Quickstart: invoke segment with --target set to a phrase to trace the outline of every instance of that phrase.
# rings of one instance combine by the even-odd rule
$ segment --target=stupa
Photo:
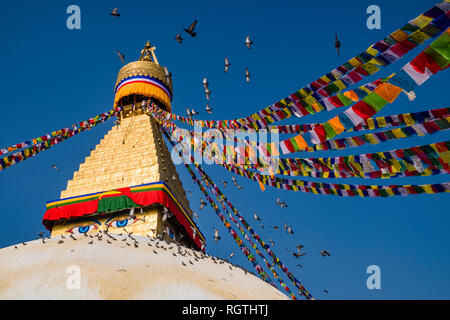
[[[242,268],[205,254],[205,238],[194,222],[187,197],[157,123],[146,111],[151,102],[170,112],[173,92],[171,73],[159,64],[155,54],[155,48],[147,41],[138,61],[131,62],[120,68],[115,87],[114,107],[117,111],[118,120],[69,180],[59,199],[48,202],[43,222],[52,237],[23,243],[0,250],[0,299],[288,299],[280,291]]]

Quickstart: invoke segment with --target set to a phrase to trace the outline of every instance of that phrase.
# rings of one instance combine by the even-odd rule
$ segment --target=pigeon
[[[288,207],[288,206],[285,202],[280,200],[280,198],[277,198],[276,202],[277,206],[281,208]]]
[[[183,42],[182,43],[183,39],[180,34],[177,34],[175,38],[178,43],[180,44],[184,43]]]
[[[52,164],[51,167],[58,171],[59,171],[59,169],[57,165],[56,164]]]
[[[118,13],[118,8],[114,8],[110,14],[111,15],[117,18],[118,17],[120,16],[120,13]]]
[[[195,229],[192,225],[191,227],[192,233],[192,238],[195,239],[197,235],[197,232],[196,227]]]
[[[220,181],[223,185],[225,188],[227,185],[227,181],[223,180],[220,180]]]
[[[287,231],[287,233],[291,234],[295,234],[294,233],[291,226],[288,226]]]
[[[130,210],[129,215],[130,218],[134,219],[136,217],[135,214],[135,209],[133,206]]]
[[[39,238],[42,238],[44,234],[44,232],[40,232],[38,235]]]
[[[184,266],[188,266],[183,262],[182,260],[182,265]]]
[[[250,40],[250,36],[248,34],[245,41],[245,45],[246,45],[248,49],[251,49],[251,45],[253,45],[253,41]]]
[[[225,62],[224,66],[225,66],[224,72],[226,73],[227,72],[229,67],[231,64],[229,62],[227,57],[225,57]]]
[[[322,250],[320,251],[319,252],[322,257],[330,256],[330,253],[329,252],[325,250]]]
[[[232,176],[232,178],[233,182],[238,189],[241,190],[244,188],[242,187],[237,183],[236,179]]]
[[[337,51],[337,55],[339,58],[339,52],[341,44],[339,40],[338,39],[337,33],[335,33],[335,47]]]
[[[89,243],[88,241],[88,244],[93,244],[93,240],[92,239]]]
[[[200,202],[201,202],[199,210],[201,210],[208,204],[201,198],[200,197]]]
[[[207,102],[206,107],[205,109],[207,113],[212,114],[213,107],[212,109],[209,105],[209,102],[208,104]]]
[[[153,248],[153,252],[156,254],[158,254],[157,251],[156,252]]]
[[[246,78],[246,82],[249,83],[250,81],[250,75],[251,75],[247,67],[245,73]]]
[[[209,94],[210,95],[211,94],[211,90],[209,88],[205,88],[205,92],[206,98],[208,101],[210,98]]]
[[[186,29],[185,27],[184,30],[185,31],[193,37],[195,37],[197,34],[194,30],[196,26],[197,22],[197,20],[196,20]]]
[[[301,256],[303,256],[307,254],[307,252],[301,253],[292,252],[292,253],[297,259]]]
[[[219,230],[215,229],[214,236],[214,241],[217,243],[221,238],[219,235]]]
[[[125,55],[121,53],[121,52],[117,50],[117,54],[120,59],[123,65],[125,62],[124,63]]]
[[[229,256],[230,259],[233,258],[234,254],[234,252],[232,252]]]
[[[205,77],[202,82],[202,84],[205,90],[206,88],[207,90],[209,83],[210,82],[208,82],[206,77]]]
[[[258,221],[261,221],[261,219],[255,212],[254,214],[254,219]]]

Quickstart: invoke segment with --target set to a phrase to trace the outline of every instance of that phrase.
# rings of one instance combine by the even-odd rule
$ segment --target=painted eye
[[[136,220],[131,218],[127,218],[127,219],[120,220],[116,220],[109,223],[108,226],[108,227],[117,228],[122,228],[130,225],[134,223]]]
[[[66,231],[68,233],[79,234],[86,233],[90,231],[98,229],[97,225],[93,224],[92,225],[84,226],[80,226],[74,227]]]

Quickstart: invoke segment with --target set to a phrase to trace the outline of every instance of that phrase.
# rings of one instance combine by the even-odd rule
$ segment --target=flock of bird
[[[210,107],[209,102],[211,91],[208,87],[208,82],[206,78],[203,79],[203,85],[207,101],[205,109],[208,114],[212,114],[213,108]],[[195,31],[198,21],[194,20],[187,28],[183,28],[184,31],[192,37],[196,37],[197,33]],[[338,38],[337,32],[335,34],[335,38],[334,45],[336,49],[338,58],[339,56],[341,44]],[[244,45],[249,49],[251,49],[254,43],[250,38],[250,35],[247,35],[245,39]],[[186,110],[187,116],[190,118],[200,113],[188,107]],[[177,33],[174,39],[182,46],[184,39],[181,34],[182,33]],[[225,57],[224,72],[227,73],[231,64],[229,61],[228,57]],[[245,73],[245,78],[247,83],[251,82],[250,81],[251,74],[248,68],[246,68]],[[117,49],[117,54],[123,65],[125,62],[125,55],[118,50]],[[120,13],[118,13],[118,8],[114,8],[110,14],[116,18],[120,16]]]
[[[308,253],[302,251],[303,245],[299,243],[296,247],[297,251],[292,251],[285,247],[285,249],[293,255],[297,260]],[[198,34],[194,31],[197,24],[197,19],[187,28],[183,30],[193,38]],[[207,78],[205,77],[202,82],[207,101],[209,101],[211,92]],[[276,201],[276,206],[282,209],[288,207],[287,203],[279,198]],[[173,215],[164,207],[162,219],[163,222]],[[293,227],[285,223],[284,226],[284,231],[289,234],[294,235]],[[253,42],[248,34],[245,40],[245,45],[248,49],[252,48]],[[139,246],[138,242],[132,236],[132,234],[127,232],[127,237],[121,241],[133,239],[135,248]],[[200,114],[193,109],[186,108],[186,114],[190,117]],[[335,47],[339,57],[340,43],[337,34],[335,34]],[[219,230],[214,227],[214,234],[213,238],[216,243],[220,240]],[[207,206],[207,202],[201,197],[199,211],[203,210]],[[107,242],[111,243],[110,240],[117,240],[104,229],[103,234],[108,238]],[[318,252],[323,258],[331,255],[327,250],[323,249]],[[232,176],[233,183],[239,191],[244,188],[238,184],[236,179]],[[227,57],[225,57],[225,74],[231,65]],[[184,39],[181,36],[181,34],[177,34],[175,38],[178,43],[182,44]],[[50,239],[50,237],[43,237],[44,233],[42,231],[38,236],[44,244],[46,239]],[[115,17],[119,17],[118,8],[116,8],[109,14]],[[125,55],[117,50],[117,53],[122,62],[125,63]],[[247,83],[250,82],[250,73],[247,67],[245,74]],[[207,113],[212,114],[212,109],[207,102],[205,109]],[[254,212],[253,220],[260,222],[261,218]],[[134,211],[134,207],[130,211],[130,217],[136,218]],[[86,232],[84,235],[92,239],[88,244],[93,244],[93,235],[87,235]],[[224,180],[219,180],[225,188],[229,182]],[[102,230],[96,236],[100,241],[102,238]],[[275,230],[279,230],[280,226],[272,225],[270,227]],[[161,241],[164,236],[165,230],[158,237]],[[53,163],[52,168],[59,171],[59,168]],[[273,240],[269,239],[271,246],[275,245]],[[198,219],[199,217],[195,211],[193,211],[194,216]],[[233,251],[229,256],[230,260],[234,255]],[[76,240],[72,233],[69,237]],[[192,192],[187,191],[191,198]],[[264,228],[263,224],[260,224],[260,228]],[[196,233],[196,229],[192,228],[193,232]],[[301,263],[296,265],[302,268]],[[63,243],[62,239],[57,243]],[[173,179],[177,179],[175,174]],[[155,250],[153,250],[156,255],[157,253]],[[23,245],[27,245],[24,241]],[[16,250],[19,247],[15,246]],[[130,245],[127,241],[127,245]],[[327,290],[323,290],[327,293]]]
[[[291,251],[285,247],[288,252],[289,252],[297,259],[307,254],[307,252],[300,251],[304,246],[301,244],[296,245],[297,251]],[[216,227],[213,227],[214,231],[213,239],[216,244],[221,240],[221,238],[219,231]],[[276,200],[276,206],[280,208],[287,208],[289,205],[278,197]],[[284,231],[288,234],[293,235],[294,233],[292,226],[285,223],[283,227]],[[264,225],[260,223],[262,221],[261,217],[256,213],[253,214],[253,219],[260,224],[260,228],[264,230]],[[207,202],[202,198],[200,198],[200,204],[199,211],[203,210],[207,206]],[[331,255],[328,250],[323,249],[317,252],[323,257],[326,257]],[[237,182],[235,178],[232,176],[233,184],[240,190],[244,189]],[[275,230],[280,230],[280,227],[276,225],[270,225],[271,228]],[[228,184],[228,182],[224,180],[219,180],[225,188]],[[271,239],[269,239],[269,243],[270,243],[272,247],[275,246],[275,242]],[[199,219],[198,214],[193,210],[194,218]],[[188,193],[189,197],[192,197],[192,194],[189,190]],[[234,255],[233,251],[230,255],[230,260]],[[300,263],[296,265],[302,268],[303,267]]]

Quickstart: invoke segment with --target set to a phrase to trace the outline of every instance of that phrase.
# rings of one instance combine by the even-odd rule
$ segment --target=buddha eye
[[[90,231],[98,229],[98,226],[94,224],[86,226],[77,226],[70,229],[65,232],[67,233],[80,234],[89,232]]]
[[[117,228],[122,228],[128,226],[132,224],[136,221],[136,219],[128,218],[121,220],[115,220],[108,223],[108,227]]]

